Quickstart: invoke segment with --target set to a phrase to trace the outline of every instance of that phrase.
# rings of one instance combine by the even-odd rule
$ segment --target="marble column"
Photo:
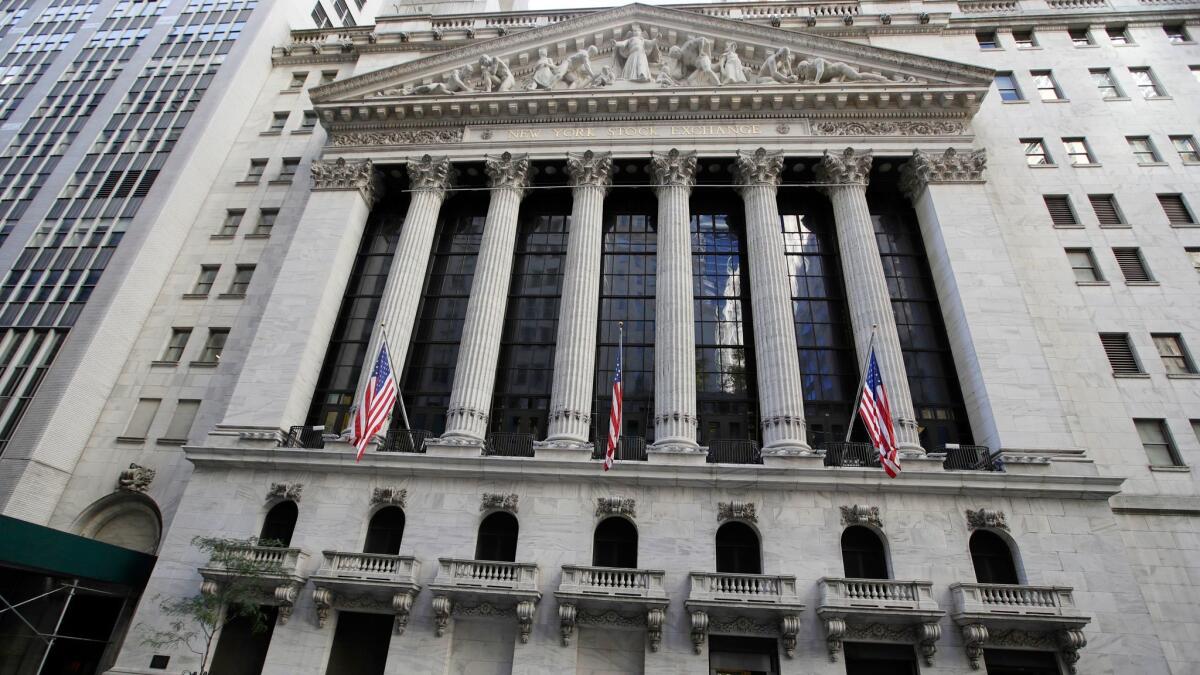
[[[567,163],[572,187],[573,202],[558,323],[547,446],[572,448],[590,448],[589,430],[593,380],[595,376],[595,362],[603,232],[603,201],[611,179],[611,154],[588,151],[582,154],[569,154]]]
[[[889,292],[866,195],[872,158],[870,152],[859,152],[847,147],[841,154],[825,154],[816,169],[819,182],[832,184],[822,189],[832,201],[840,256],[860,369],[865,366],[872,331],[875,326],[874,349],[890,404],[900,452],[921,452],[912,400]]]
[[[651,169],[658,202],[655,315],[655,367],[654,410],[655,440],[651,451],[669,454],[703,454],[697,440],[696,358],[689,197],[696,178],[697,154],[673,149],[666,153],[651,153]]]
[[[255,366],[243,370],[231,394],[224,418],[210,436],[209,444],[226,446],[229,438],[275,445],[282,429],[304,423],[371,207],[379,194],[378,179],[370,160],[354,161],[338,160],[315,160],[311,166],[312,192],[287,246],[287,252],[253,338],[241,361]],[[233,343],[226,354],[238,347]]]
[[[765,454],[791,454],[811,451],[806,441],[804,402],[793,312],[793,303],[776,194],[783,163],[782,151],[768,153],[763,147],[752,153],[740,151],[736,157],[735,174],[744,201],[750,276],[763,448]]]
[[[446,430],[440,442],[452,445],[482,446],[486,436],[511,276],[520,204],[528,184],[529,160],[527,155],[514,156],[507,152],[499,156],[486,156],[485,170],[489,177],[490,199],[464,322],[447,416]]]
[[[453,167],[447,157],[432,157],[427,154],[422,157],[408,159],[407,170],[409,178],[410,200],[393,259],[390,267],[377,318],[356,391],[361,393],[366,385],[380,339],[380,325],[385,327],[391,359],[398,378],[405,362],[429,261],[441,207],[452,178]]]

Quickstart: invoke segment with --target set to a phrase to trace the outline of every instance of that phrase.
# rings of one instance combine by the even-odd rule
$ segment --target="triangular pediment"
[[[831,108],[937,108],[968,117],[976,110],[994,74],[989,69],[801,32],[724,19],[687,11],[635,4],[579,16],[556,24],[452,49],[431,56],[369,72],[313,89],[310,94],[326,126],[454,118],[644,113],[667,109],[730,113],[762,109]]]

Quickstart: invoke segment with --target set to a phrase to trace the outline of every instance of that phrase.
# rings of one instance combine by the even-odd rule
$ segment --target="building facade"
[[[36,285],[73,236],[42,223],[92,218],[99,248],[123,230],[97,230],[137,198],[133,169],[173,176],[142,228],[134,214],[112,265],[67,336],[0,343],[0,354],[36,386],[0,460],[3,514],[159,556],[109,672],[400,673],[414,672],[879,673],[1191,673],[1197,664],[1200,504],[1191,467],[1200,451],[1200,376],[1187,346],[1200,341],[1197,110],[1200,105],[1200,9],[1187,3],[1122,0],[866,2],[773,2],[535,12],[451,3],[377,9],[375,24],[337,27],[290,31],[269,22],[231,48],[240,54],[199,130],[186,129],[161,169],[85,159],[88,169],[63,173],[64,195],[19,235],[37,250],[13,256],[5,312],[34,326],[59,301]],[[244,545],[244,555],[281,566],[260,588],[273,625],[263,634],[230,623],[207,664],[185,647],[151,648],[143,640],[166,622],[160,600],[216,591],[232,577],[191,544],[207,536],[270,540],[283,546]],[[359,462],[342,438],[371,360],[386,337],[405,406]],[[877,360],[894,419],[902,473],[889,480],[850,414],[869,353]],[[623,365],[624,423],[614,468],[600,468],[618,351]]]

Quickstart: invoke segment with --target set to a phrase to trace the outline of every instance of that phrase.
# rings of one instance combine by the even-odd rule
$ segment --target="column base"
[[[764,448],[761,453],[764,466],[778,468],[815,468],[824,466],[825,451],[821,449],[814,449],[806,446],[782,446],[771,448]]]
[[[903,449],[899,452],[901,472],[942,472],[945,459],[945,453],[925,453],[919,450],[915,452],[908,449]]]
[[[662,444],[656,443],[646,448],[648,462],[653,464],[676,465],[702,465],[707,463],[708,453],[708,447],[674,442],[667,442]]]
[[[578,461],[591,459],[594,451],[594,443],[563,439],[555,439],[556,440],[537,441],[533,444],[536,458],[561,461]]]
[[[440,438],[427,440],[425,444],[425,454],[429,456],[448,457],[482,457],[486,446],[485,440],[461,436],[444,436]]]

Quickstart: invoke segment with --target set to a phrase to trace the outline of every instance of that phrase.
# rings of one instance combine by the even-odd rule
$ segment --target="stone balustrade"
[[[996,614],[1010,616],[1073,616],[1077,613],[1072,587],[1050,586],[1035,586],[999,584],[957,583],[950,586],[954,602],[954,614]]]
[[[926,666],[933,666],[941,631],[939,623],[945,613],[939,607],[932,594],[932,581],[824,577],[818,581],[821,599],[816,611],[824,626],[826,644],[831,661],[837,661],[845,640],[851,639],[870,631],[870,626],[887,626],[900,640],[911,640],[919,650]]]
[[[301,575],[303,564],[309,555],[299,548],[273,547],[246,543],[230,545],[198,570],[202,578],[201,592],[208,595],[217,594],[221,585],[235,578],[251,578],[254,585],[262,589],[270,599],[267,603],[278,607],[280,623],[286,624],[290,618],[295,601],[305,580]]]
[[[625,598],[667,598],[664,586],[665,572],[661,570],[606,568],[602,567],[563,565],[562,570],[562,578],[559,588],[560,593],[584,594],[595,596],[607,596]]]
[[[708,601],[735,603],[748,602],[759,604],[781,604],[798,603],[799,599],[796,590],[796,582],[794,576],[691,572],[691,591],[689,595],[689,601]]]
[[[410,556],[335,551],[325,550],[323,562],[317,573],[318,576],[350,580],[363,580],[389,582],[415,581],[420,569],[419,561]]]
[[[836,578],[825,577],[819,580],[822,607],[832,607],[889,609],[938,610],[938,606],[932,595],[932,582],[925,581],[874,579]]]
[[[577,624],[595,622],[603,625],[603,617],[614,613],[645,624],[647,631],[647,642],[651,651],[657,651],[661,641],[666,609],[669,603],[665,587],[665,572],[661,570],[614,568],[591,566],[563,565],[559,588],[555,594],[558,604],[562,645],[569,645]]]
[[[510,609],[516,616],[521,643],[527,643],[531,634],[537,603],[541,600],[539,566],[529,563],[440,558],[437,575],[429,587],[434,594],[432,605],[435,619],[435,634],[439,637],[444,635],[455,612],[465,607],[479,607],[486,604],[491,608]]]
[[[508,589],[519,591],[536,591],[539,585],[540,577],[538,565],[531,563],[524,563],[440,558],[438,572],[434,583],[462,587]]]
[[[245,544],[232,546],[227,550],[228,556],[244,559],[252,568],[267,570],[274,574],[292,575],[297,573],[302,562],[307,559],[308,554],[297,548],[291,548],[264,546]],[[208,569],[226,569],[225,565],[215,560],[210,560]]]
[[[692,640],[695,653],[699,654],[711,627],[719,626],[722,633],[767,635],[778,634],[784,654],[791,659],[795,653],[800,622],[799,617],[804,609],[796,590],[795,576],[751,574],[696,572],[690,574],[690,591],[685,605],[690,618]]]

